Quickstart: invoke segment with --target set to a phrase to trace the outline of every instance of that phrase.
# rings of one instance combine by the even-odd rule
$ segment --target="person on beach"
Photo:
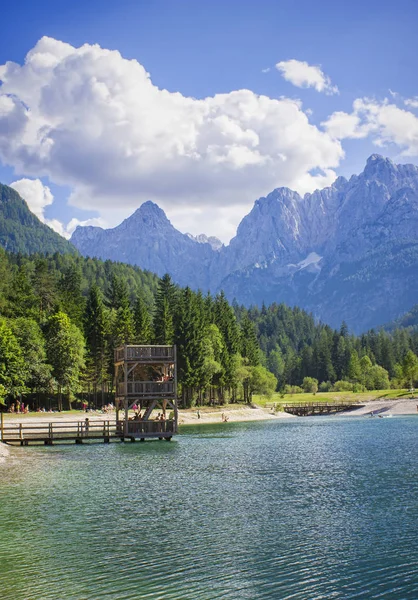
[[[197,411],[197,416],[199,420],[201,417],[199,408]]]

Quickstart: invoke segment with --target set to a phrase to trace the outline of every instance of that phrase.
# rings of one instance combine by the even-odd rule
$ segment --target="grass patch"
[[[279,393],[275,393],[270,399],[263,396],[253,395],[253,402],[259,406],[265,407],[266,406],[271,407],[275,402],[277,406],[285,404],[298,404],[312,402],[321,403],[319,402],[329,403],[345,401],[356,401],[363,402],[376,400],[406,398],[411,397],[407,389],[399,390],[380,390],[361,392],[320,392],[316,394],[309,393],[285,394],[283,398]]]

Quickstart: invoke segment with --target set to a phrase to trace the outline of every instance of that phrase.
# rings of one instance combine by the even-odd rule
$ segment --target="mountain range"
[[[301,306],[329,324],[337,326],[344,320],[356,332],[394,320],[408,310],[418,300],[418,167],[411,164],[397,164],[375,153],[368,160],[363,172],[348,179],[340,176],[332,186],[302,196],[287,188],[279,188],[256,201],[251,211],[240,223],[237,233],[228,246],[224,246],[216,239],[183,234],[174,228],[161,208],[151,202],[144,203],[136,212],[117,227],[107,230],[97,227],[78,227],[70,240],[82,254],[132,263],[161,275],[168,271],[179,284],[216,292],[223,289],[228,297],[246,305],[279,302]]]
[[[250,212],[239,225],[236,236],[226,247],[217,238],[184,234],[174,228],[161,208],[152,202],[146,202],[116,228],[106,230],[98,227],[77,227],[69,243],[31,213],[26,203],[14,189],[0,184],[0,245],[12,252],[32,253],[79,252],[84,255],[133,264],[160,275],[168,272],[178,284],[215,292],[223,289],[228,297],[246,305],[278,302],[299,306],[312,312],[314,316],[337,328],[344,319],[353,331],[359,332],[391,322],[400,323],[402,315],[408,312],[418,299],[418,167],[408,164],[395,165],[391,160],[378,155],[371,155],[363,172],[348,179],[339,177],[332,186],[302,197],[288,188],[278,188],[265,197],[258,199]]]

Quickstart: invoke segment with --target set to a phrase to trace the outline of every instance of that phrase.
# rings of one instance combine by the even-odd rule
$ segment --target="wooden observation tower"
[[[136,438],[143,441],[147,438],[156,438],[170,440],[173,435],[177,433],[178,418],[177,403],[177,372],[176,347],[164,345],[124,345],[115,350],[116,422],[117,429],[121,435],[122,439],[127,438],[134,442]]]

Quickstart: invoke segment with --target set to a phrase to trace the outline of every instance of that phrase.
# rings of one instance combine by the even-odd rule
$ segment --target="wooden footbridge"
[[[43,422],[39,421],[27,422],[15,422],[3,420],[0,432],[0,441],[7,444],[17,444],[23,446],[35,443],[39,444],[50,445],[57,443],[67,443],[74,442],[78,444],[93,441],[100,441],[107,443],[114,441],[143,441],[147,438],[157,438],[169,441],[176,431],[176,424],[173,420],[159,421],[128,421],[127,426],[124,421],[93,419],[88,418],[82,421],[65,421]]]
[[[294,404],[287,404],[283,405],[283,410],[288,413],[298,416],[308,416],[330,414],[351,410],[365,406],[357,401],[339,401],[330,403],[326,402],[310,402]]]

